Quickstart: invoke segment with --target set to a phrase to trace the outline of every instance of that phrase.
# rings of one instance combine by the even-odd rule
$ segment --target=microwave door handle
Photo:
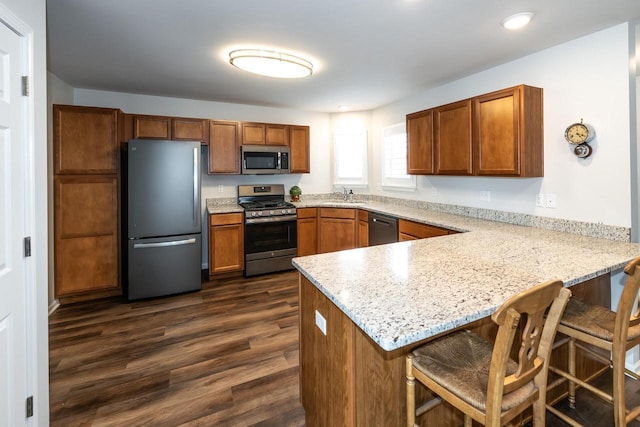
[[[278,152],[277,155],[277,170],[280,170],[281,168],[281,152]]]

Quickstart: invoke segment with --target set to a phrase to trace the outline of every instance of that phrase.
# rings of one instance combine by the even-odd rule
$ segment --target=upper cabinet
[[[208,155],[208,170],[209,174],[240,174],[240,122],[234,121],[229,121],[209,120],[209,138],[210,138]]]
[[[407,115],[406,122],[406,128],[408,145],[407,150],[407,174],[433,174],[434,171],[433,166],[433,114],[433,109],[423,111]]]
[[[199,141],[204,144],[208,144],[209,139],[208,134],[209,129],[207,120],[202,119],[144,115],[131,115],[131,131],[129,137],[136,139],[165,139],[182,140]]]
[[[117,130],[119,110],[114,109],[55,105],[53,109],[55,126],[54,139],[54,174],[108,174],[117,173],[118,167],[119,140]]]
[[[407,115],[407,169],[410,174],[467,175],[486,176],[543,177],[544,154],[542,88],[521,85]]]
[[[445,175],[472,175],[472,104],[470,100],[464,100],[436,108],[434,114],[435,173]]]
[[[171,119],[168,117],[160,116],[138,115],[133,115],[133,139],[143,139],[147,138],[152,139],[171,139]]]
[[[543,154],[543,89],[522,85],[474,98],[474,149],[475,153],[474,164],[474,171],[476,175],[536,177],[542,177],[544,169]]]
[[[290,126],[289,136],[290,138],[290,173],[310,173],[310,149],[309,126]]]
[[[264,145],[289,146],[289,135],[288,126],[284,125],[260,123],[242,122],[242,145]]]
[[[204,144],[209,144],[209,127],[208,120],[188,118],[171,118],[171,131],[172,139],[176,140],[199,141]]]

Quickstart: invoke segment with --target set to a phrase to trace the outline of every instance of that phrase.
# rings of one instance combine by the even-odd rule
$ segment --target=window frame
[[[386,138],[393,138],[402,137],[402,144],[405,149],[404,156],[405,172],[407,163],[407,142],[406,121],[381,128],[381,185],[383,189],[398,191],[417,191],[417,180],[415,175],[406,174],[406,177],[399,177],[387,176],[387,144],[391,143]]]
[[[351,188],[364,188],[368,187],[368,131],[365,129],[348,129],[344,130],[335,130],[333,136],[333,187],[349,186]],[[357,144],[361,146],[355,149],[360,152],[355,154],[360,158],[361,177],[347,177],[339,175],[341,162],[340,156],[344,153],[343,143],[346,146]]]

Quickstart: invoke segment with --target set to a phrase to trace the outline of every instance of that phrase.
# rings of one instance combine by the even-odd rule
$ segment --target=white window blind
[[[367,130],[350,130],[348,131],[336,131],[334,134],[334,185],[350,185],[365,186],[368,184],[367,151]]]
[[[406,125],[402,123],[384,128],[383,127],[382,168],[382,183],[383,187],[387,187],[408,190],[416,188],[416,177],[407,174],[407,146]]]

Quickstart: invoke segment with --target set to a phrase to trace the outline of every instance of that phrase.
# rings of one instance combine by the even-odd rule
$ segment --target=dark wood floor
[[[50,398],[52,427],[95,426],[304,426],[304,412],[299,402],[298,375],[298,302],[297,273],[288,272],[247,279],[232,279],[220,284],[205,283],[201,292],[137,302],[115,299],[64,306],[50,316]],[[578,409],[571,411],[563,401],[556,406],[590,427],[609,427],[613,425],[611,407],[581,389],[578,394]],[[629,381],[627,387],[628,404],[640,404],[640,382]],[[547,427],[564,426],[562,422],[548,412]],[[600,380],[606,386],[611,377]]]

